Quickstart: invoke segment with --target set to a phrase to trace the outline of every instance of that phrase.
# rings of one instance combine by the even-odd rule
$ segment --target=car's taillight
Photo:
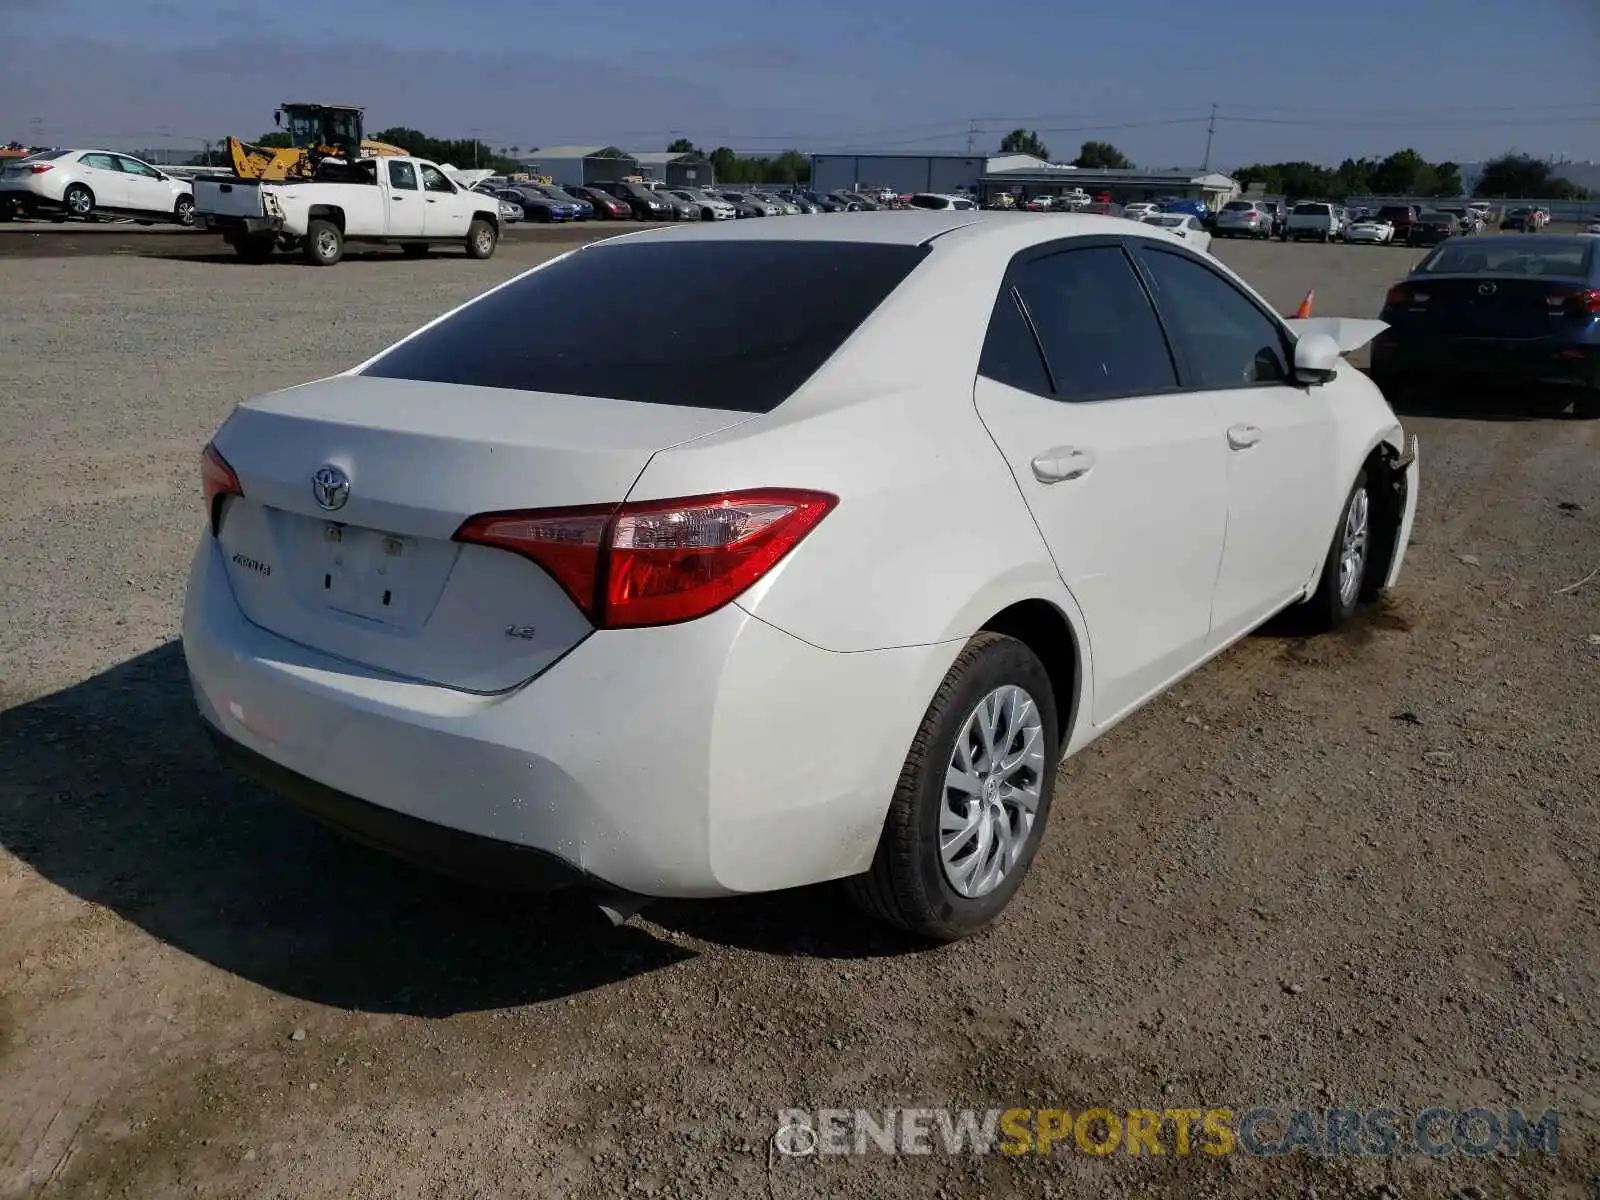
[[[28,170],[30,174],[39,175],[53,169],[53,164],[49,163],[36,163],[32,164],[28,164]]]
[[[1386,306],[1393,306],[1412,304],[1424,304],[1429,300],[1431,293],[1415,290],[1412,285],[1404,284],[1399,284],[1390,288],[1386,296]]]
[[[1600,314],[1600,289],[1587,289],[1564,296],[1562,305],[1568,313],[1579,316],[1591,316]],[[1552,302],[1557,298],[1552,297]]]
[[[208,443],[202,452],[202,479],[207,517],[214,535],[218,530],[221,505],[226,496],[243,496],[242,486],[235,472],[212,443]]]
[[[756,582],[802,540],[838,502],[831,494],[792,489],[760,489],[667,500],[604,506],[484,514],[468,519],[454,535],[455,540],[505,549],[529,558],[547,571],[596,627],[617,628],[671,624],[703,616],[726,604]]]

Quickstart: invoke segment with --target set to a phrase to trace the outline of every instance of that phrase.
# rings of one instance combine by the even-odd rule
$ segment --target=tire
[[[1323,568],[1316,590],[1301,607],[1312,632],[1330,632],[1346,624],[1355,613],[1362,599],[1370,593],[1367,577],[1370,571],[1373,505],[1366,472],[1363,468],[1357,475],[1344,504],[1324,561]]]
[[[902,770],[869,872],[846,882],[852,900],[868,914],[919,936],[951,942],[983,929],[1000,915],[1022,883],[1044,834],[1053,795],[1058,749],[1057,705],[1045,667],[1027,645],[1011,637],[982,631],[971,639],[957,657],[925,713]],[[1036,797],[1030,824],[1020,830],[1022,839],[999,882],[983,878],[996,861],[994,839],[997,819],[1016,833],[1026,808],[1007,803],[1003,789],[986,782],[963,804],[960,790],[946,786],[948,773],[963,772],[976,779],[1014,779]],[[1019,743],[1030,747],[1025,761],[1006,775],[984,773],[991,754],[981,743],[974,755],[967,738],[981,733],[980,709],[1001,699],[1002,705],[1031,700],[1031,705],[1001,708],[1000,715],[1019,739],[1007,742],[1010,755],[1017,756]],[[956,804],[979,813],[951,866],[946,866],[940,844],[942,819],[957,821]],[[969,878],[968,895],[952,884],[952,878]]]
[[[72,184],[65,191],[63,195],[64,210],[67,215],[81,218],[86,220],[92,216],[94,211],[95,201],[92,191],[86,186],[81,184]]]
[[[494,254],[498,239],[498,232],[492,223],[481,218],[473,219],[469,228],[466,240],[466,252],[469,259],[486,260]]]
[[[320,266],[330,266],[338,264],[342,259],[344,248],[342,233],[333,222],[323,219],[312,219],[308,223],[302,251],[305,259],[310,264]]]
[[[195,206],[192,196],[181,196],[176,203],[174,211],[174,218],[179,225],[187,228],[195,226]]]
[[[1600,419],[1600,387],[1592,387],[1582,391],[1573,403],[1573,413],[1578,419],[1591,420]]]
[[[423,258],[429,254],[431,248],[428,243],[406,242],[401,244],[402,254],[410,258]]]

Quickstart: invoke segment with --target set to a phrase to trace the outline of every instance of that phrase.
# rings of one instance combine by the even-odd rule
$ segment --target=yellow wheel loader
[[[285,129],[291,144],[285,148],[250,144],[233,137],[228,138],[228,155],[235,174],[242,178],[272,181],[313,179],[320,164],[330,159],[348,163],[360,158],[405,155],[406,149],[363,138],[363,108],[353,106],[285,102],[274,114],[275,125]]]

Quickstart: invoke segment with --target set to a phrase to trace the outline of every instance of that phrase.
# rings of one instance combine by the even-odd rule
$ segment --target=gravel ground
[[[220,236],[209,232],[123,222],[89,224],[36,222],[0,223],[0,257],[92,257],[112,254],[170,258],[210,258],[220,262],[236,262],[236,255],[222,243]],[[505,228],[501,244],[507,251],[537,246],[569,246],[650,227],[644,223],[603,221],[567,224],[515,223]],[[347,257],[353,260],[398,257],[398,247],[352,244],[347,249]],[[442,249],[435,252],[442,256],[458,255],[460,250]],[[284,262],[298,262],[295,257],[285,255]]]
[[[1247,640],[1065,766],[1048,841],[1006,921],[982,938],[930,951],[866,924],[828,888],[715,904],[661,904],[618,931],[576,904],[487,896],[418,873],[331,836],[217,766],[199,733],[175,640],[186,564],[199,523],[197,451],[238,398],[349,366],[425,319],[551,252],[510,242],[493,261],[372,259],[325,272],[110,254],[0,263],[0,512],[0,1196],[305,1195],[484,1197],[1274,1196],[1590,1197],[1600,1176],[1597,887],[1600,883],[1600,578],[1600,512],[1597,425],[1522,413],[1518,401],[1407,418],[1422,437],[1424,489],[1413,548],[1398,594],[1343,635],[1307,641],[1275,629]],[[1229,1106],[1560,1109],[1560,1153],[1514,1159],[1086,1155],[1067,1144],[1048,1155],[784,1157],[771,1148],[780,1108]],[[1218,250],[1287,311],[1313,286],[1318,313],[1370,315],[1414,253],[1399,249],[1219,243]]]

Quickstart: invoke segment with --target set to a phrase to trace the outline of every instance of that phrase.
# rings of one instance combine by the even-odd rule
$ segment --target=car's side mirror
[[[1328,382],[1335,377],[1341,352],[1337,342],[1326,334],[1312,332],[1302,335],[1296,342],[1294,354],[1294,377],[1297,382],[1310,386]]]

